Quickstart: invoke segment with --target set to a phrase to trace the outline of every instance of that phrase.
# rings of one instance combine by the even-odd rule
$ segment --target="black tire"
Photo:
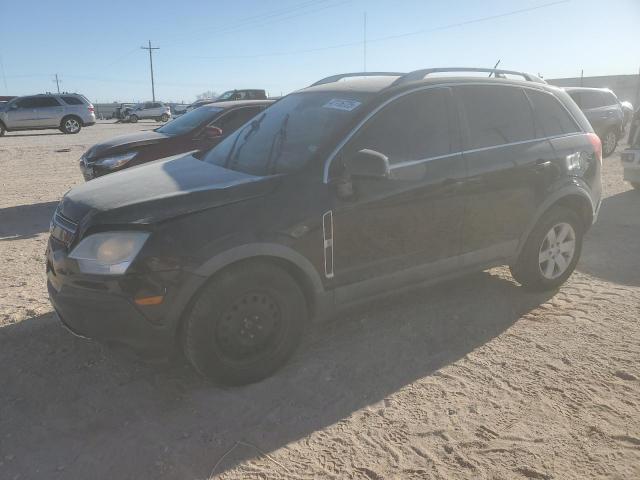
[[[295,280],[283,269],[265,262],[241,263],[224,271],[206,286],[199,295],[185,321],[182,332],[183,349],[186,357],[199,373],[217,382],[229,385],[242,385],[258,381],[267,377],[279,368],[292,355],[299,343],[307,322],[307,309],[304,295]]]
[[[169,119],[169,115],[165,113],[166,114],[164,114],[160,117],[160,121],[165,122],[167,122]]]
[[[4,136],[5,132],[6,132],[6,128],[2,122],[0,122],[0,137]]]
[[[129,121],[132,123],[137,123],[138,121],[138,116],[134,114],[129,116]]]
[[[614,129],[610,129],[604,133],[601,139],[602,147],[602,152],[603,158],[607,158],[616,151],[618,141],[618,137]]]
[[[551,208],[538,222],[529,235],[517,261],[510,268],[513,277],[528,290],[539,291],[554,290],[563,284],[573,272],[581,254],[583,237],[585,229],[583,222],[576,212],[566,207],[557,206]],[[554,227],[564,223],[568,224],[572,227],[575,245],[572,257],[567,263],[566,270],[555,278],[548,278],[543,275],[540,258],[541,250],[547,240],[547,235]]]
[[[63,133],[68,134],[75,134],[79,133],[82,127],[82,121],[80,118],[73,116],[68,116],[63,118],[60,125],[60,129]]]

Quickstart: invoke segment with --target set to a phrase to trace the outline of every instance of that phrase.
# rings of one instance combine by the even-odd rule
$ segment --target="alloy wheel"
[[[70,118],[65,121],[65,130],[70,133],[75,133],[80,130],[80,125],[79,123],[76,119]]]
[[[557,223],[552,227],[544,238],[539,250],[539,265],[540,271],[544,278],[551,280],[558,278],[566,272],[570,265],[575,253],[576,245],[576,235],[572,226],[568,223]]]
[[[604,155],[607,156],[611,154],[615,150],[617,142],[616,134],[612,131],[609,131],[605,136],[603,144]]]

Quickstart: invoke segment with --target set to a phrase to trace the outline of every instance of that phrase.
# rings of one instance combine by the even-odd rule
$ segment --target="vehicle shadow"
[[[349,417],[355,411],[377,403],[407,385],[432,374],[498,336],[529,311],[549,299],[551,294],[529,294],[500,272],[486,272],[436,287],[424,288],[376,302],[342,316],[329,323],[315,326],[292,361],[274,376],[256,384],[238,388],[215,387],[196,376],[184,362],[176,361],[166,365],[149,365],[92,342],[74,338],[59,325],[51,313],[0,328],[0,450],[4,456],[4,477],[62,479],[143,478],[208,479],[214,466],[237,441],[248,442],[268,453]],[[219,474],[260,455],[258,451],[243,445],[224,457],[214,472]]]
[[[630,190],[604,199],[601,208],[597,222],[586,235],[578,270],[611,282],[632,286],[640,286],[640,269],[637,261],[640,257],[640,191]]]
[[[49,228],[49,224],[58,202],[46,202],[27,205],[21,205],[10,207],[0,209],[0,241],[15,240],[19,240],[33,237],[40,233],[47,232]]]

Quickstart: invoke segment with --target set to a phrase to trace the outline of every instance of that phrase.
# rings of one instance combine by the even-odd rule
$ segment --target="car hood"
[[[63,198],[57,211],[68,219],[78,224],[81,235],[89,226],[99,224],[125,224],[129,223],[150,224],[170,218],[261,196],[271,192],[279,181],[280,176],[258,177],[205,163],[189,155],[183,157],[157,161],[98,178],[70,190]]]
[[[145,131],[134,134],[119,136],[102,143],[97,144],[93,146],[85,153],[84,157],[89,161],[95,160],[107,154],[114,154],[119,152],[128,150],[135,147],[154,144],[158,143],[171,137],[169,136],[152,130],[150,131]]]

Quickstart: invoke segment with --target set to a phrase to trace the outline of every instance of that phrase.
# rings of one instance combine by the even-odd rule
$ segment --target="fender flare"
[[[591,207],[592,218],[595,220],[597,213],[591,197],[584,188],[575,184],[570,184],[572,185],[565,186],[554,192],[540,205],[531,221],[528,224],[520,238],[516,252],[516,258],[520,255],[521,251],[525,244],[532,230],[544,214],[555,204],[564,198],[570,196],[579,196],[586,200]],[[586,229],[591,225],[585,225]]]
[[[316,295],[323,294],[325,290],[319,273],[309,260],[293,249],[279,244],[267,243],[252,243],[234,247],[219,254],[213,257],[200,266],[194,273],[202,277],[210,277],[225,267],[237,262],[257,257],[270,257],[286,261],[294,265],[306,276]]]

